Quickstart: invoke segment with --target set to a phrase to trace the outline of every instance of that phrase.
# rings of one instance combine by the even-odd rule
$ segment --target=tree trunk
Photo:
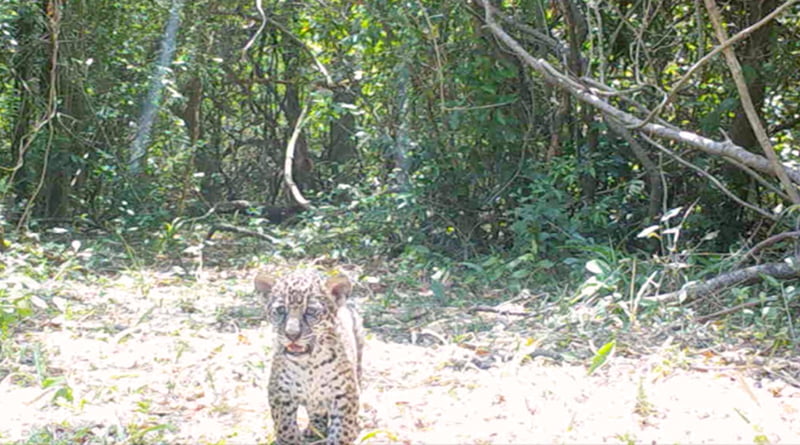
[[[770,59],[772,42],[770,38],[775,21],[771,21],[752,33],[740,48],[736,52],[740,62],[744,69],[749,92],[755,108],[761,116],[766,94],[766,90],[768,75],[764,70],[764,65]],[[736,111],[730,130],[731,139],[735,144],[754,151],[759,152],[758,143],[744,110],[740,105]],[[742,28],[749,26],[757,22],[776,7],[778,2],[774,0],[743,0],[741,7],[747,10],[746,23],[742,23]]]
[[[331,123],[329,131],[329,143],[327,156],[328,160],[338,164],[344,163],[356,156],[355,124],[356,124],[353,114],[348,110],[343,110],[339,116]],[[352,89],[345,87],[337,87],[334,91],[333,99],[334,103],[343,104],[353,104],[356,98],[356,94]]]
[[[16,204],[28,197],[31,191],[32,175],[33,171],[26,165],[28,149],[35,135],[31,133],[36,112],[35,104],[36,94],[46,90],[42,82],[42,74],[34,68],[43,65],[44,61],[38,58],[42,53],[40,37],[44,30],[40,25],[42,21],[38,16],[44,14],[44,9],[40,6],[31,4],[24,8],[21,8],[17,22],[15,39],[20,42],[21,47],[12,61],[16,75],[13,85],[18,99],[17,106],[16,119],[13,125],[11,145],[11,158],[14,170],[11,176],[11,193],[6,192],[4,204],[8,212],[12,212]]]

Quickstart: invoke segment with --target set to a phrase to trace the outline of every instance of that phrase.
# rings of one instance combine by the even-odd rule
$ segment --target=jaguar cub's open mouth
[[[306,345],[300,345],[293,342],[285,345],[285,353],[292,355],[300,355],[308,353],[310,351],[310,347]]]

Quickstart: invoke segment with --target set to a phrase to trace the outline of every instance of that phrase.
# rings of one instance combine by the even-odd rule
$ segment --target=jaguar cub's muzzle
[[[313,334],[309,332],[310,329],[303,322],[293,323],[291,321],[284,326],[284,331],[281,340],[284,354],[295,356],[299,356],[309,354],[313,348],[314,338]]]
[[[312,324],[318,320],[319,311],[311,306],[302,311],[297,308],[292,308],[286,311],[286,315],[282,319],[278,329],[282,334],[280,340],[283,347],[284,354],[294,356],[299,356],[308,354],[312,351],[315,340],[315,336],[312,329]]]
[[[287,341],[283,346],[283,352],[288,355],[295,356],[299,356],[311,353],[312,348],[312,344],[302,344],[297,342],[291,341]]]

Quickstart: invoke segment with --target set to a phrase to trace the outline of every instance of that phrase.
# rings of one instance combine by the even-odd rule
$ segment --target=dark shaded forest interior
[[[800,269],[800,0],[336,0],[290,1],[236,0],[2,0],[0,15],[0,397],[29,407],[0,422],[0,441],[14,443],[250,443],[273,439],[262,398],[220,401],[221,387],[162,382],[182,408],[160,402],[156,383],[130,387],[124,400],[105,393],[116,377],[89,374],[118,366],[100,360],[134,345],[172,351],[175,363],[189,349],[176,374],[198,367],[233,373],[200,338],[223,345],[261,396],[266,365],[258,346],[268,338],[263,310],[252,295],[251,278],[258,267],[309,263],[344,271],[354,283],[373,356],[405,363],[407,375],[384,363],[367,370],[362,443],[427,443],[707,441],[785,443],[800,441],[800,368],[797,324]],[[687,400],[655,401],[679,375],[686,388],[706,389],[712,374],[745,388],[755,411],[724,418],[744,420],[745,429],[721,423],[707,432],[667,435]],[[485,397],[499,413],[473,434],[433,401],[453,396],[464,406],[482,405],[478,393],[522,369],[533,377],[518,383],[541,402],[503,387]],[[632,424],[602,424],[602,408],[577,423],[541,420],[545,410],[578,419],[573,400],[600,400],[599,387],[631,391]],[[560,387],[557,375],[571,376],[571,404],[536,386],[536,378]],[[117,402],[128,414],[99,421],[88,407]],[[217,424],[218,436],[200,426],[228,412],[239,413]],[[174,332],[181,346],[152,343],[154,336]],[[96,347],[98,356],[67,355],[66,350]],[[128,349],[160,375],[159,361]],[[106,346],[63,343],[58,333]],[[450,385],[450,392],[432,396],[420,388]],[[205,413],[191,430],[187,411]]]

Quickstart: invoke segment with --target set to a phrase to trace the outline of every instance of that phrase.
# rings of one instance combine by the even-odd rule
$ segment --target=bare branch
[[[241,57],[244,59],[248,50],[253,44],[257,38],[261,35],[266,25],[267,21],[267,17],[264,11],[262,4],[262,0],[256,0],[256,7],[262,20],[260,25],[256,32],[246,44],[241,51],[242,53]]]
[[[683,165],[695,171],[708,179],[727,196],[742,206],[752,210],[757,213],[776,222],[779,218],[770,212],[747,202],[740,198],[732,192],[718,179],[703,169],[685,160],[681,157],[645,135],[642,135],[649,143],[658,149],[676,160]]]
[[[543,32],[533,27],[518,21],[489,4],[478,1],[481,6],[490,8],[493,14],[500,18],[500,20],[504,22],[523,33],[529,36],[537,43],[545,47],[560,60],[563,59],[568,48],[566,43],[550,36]]]
[[[788,231],[790,232],[785,232],[774,235],[762,241],[757,244],[752,248],[742,257],[742,261],[749,257],[754,255],[762,250],[767,247],[776,243],[784,240],[788,238],[796,238],[800,237],[800,231]]]
[[[284,168],[284,181],[296,202],[303,208],[307,210],[311,208],[310,202],[303,196],[293,179],[292,172],[294,156],[294,151],[297,140],[299,137],[308,107],[304,106],[295,124],[293,132],[286,149]]]
[[[265,14],[261,4],[261,0],[256,0],[256,5],[262,20],[260,27],[241,51],[243,59],[249,48],[264,29],[267,22],[279,30],[291,40],[304,50],[312,59],[318,70],[324,76],[327,86],[332,86],[334,83],[328,71],[319,59],[313,49],[304,42],[283,25]]]
[[[489,9],[485,9],[485,19],[487,26],[496,37],[504,43],[526,64],[540,74],[547,83],[565,91],[580,101],[595,108],[628,127],[638,127],[639,132],[681,143],[708,154],[729,158],[760,172],[776,175],[775,168],[768,159],[753,153],[729,141],[718,142],[688,131],[657,123],[647,122],[612,105],[583,85],[557,70],[545,60],[535,58],[500,27],[495,22]],[[800,183],[800,170],[782,166],[789,178],[796,183]],[[487,6],[486,0],[474,0],[479,4]]]
[[[662,111],[664,107],[673,101],[675,96],[696,71],[716,56],[716,55],[742,40],[775,18],[800,0],[790,0],[777,8],[757,22],[750,26],[742,30],[729,39],[724,40],[721,44],[699,60],[693,65],[689,69],[672,87],[668,95],[663,102],[650,113],[643,121],[648,122]],[[698,12],[698,21],[701,20],[701,16]],[[702,45],[697,46],[702,50]]]
[[[755,306],[776,301],[779,299],[776,297],[772,297],[763,300],[747,302],[742,304],[731,307],[709,314],[695,318],[697,323],[703,323],[712,319],[715,318],[733,313],[746,308]]]

